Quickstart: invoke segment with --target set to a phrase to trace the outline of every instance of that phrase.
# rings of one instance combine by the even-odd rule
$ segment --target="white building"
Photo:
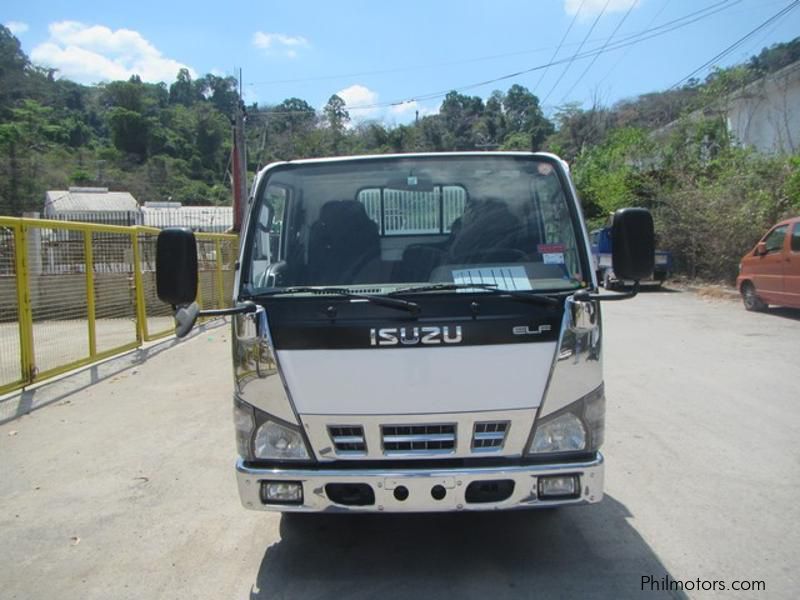
[[[160,228],[171,227],[186,227],[196,232],[213,232],[222,233],[232,228],[233,224],[233,210],[231,206],[183,206],[178,202],[146,202],[141,209],[141,221],[142,225]]]
[[[118,225],[134,225],[141,224],[140,208],[136,199],[128,192],[113,192],[104,187],[71,187],[67,190],[46,191],[42,217],[48,219],[91,222]]]

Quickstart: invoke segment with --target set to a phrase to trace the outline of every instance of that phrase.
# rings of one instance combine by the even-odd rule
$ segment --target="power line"
[[[722,51],[707,61],[705,63],[671,86],[669,90],[675,89],[689,79],[709,66],[720,60],[732,52],[752,36],[775,21],[781,18],[790,12],[800,4],[800,0],[795,0],[766,20]]]
[[[554,61],[563,44],[573,27],[581,12],[586,0],[582,0],[566,31],[562,37],[554,53],[550,58],[550,62]],[[544,68],[538,80],[532,90],[534,94],[538,88],[547,72],[548,68]]]
[[[610,76],[610,75],[619,65],[630,52],[630,48],[628,48],[622,54],[603,78],[598,81],[598,86]],[[651,27],[652,25],[658,18],[666,8],[671,0],[665,0],[661,7],[648,23],[646,27],[647,28]]]
[[[348,111],[376,109],[402,105],[407,103],[431,100],[445,96],[452,91],[462,92],[511,79],[552,66],[566,63],[572,60],[579,60],[592,57],[600,51],[599,48],[566,58],[560,59],[482,81],[409,97],[399,100],[347,107]],[[682,28],[726,10],[743,0],[723,0],[714,5],[698,10],[635,35],[628,35],[607,46],[603,53],[610,52],[635,45]],[[269,114],[304,114],[308,111],[269,111]],[[257,115],[263,115],[268,113],[261,112]]]
[[[689,25],[723,11],[742,1],[735,0],[733,4],[728,4],[729,0],[724,0],[716,4],[653,28],[652,33],[648,35],[629,36],[619,40],[607,48],[607,52],[635,45]],[[404,100],[386,103],[382,106],[389,106],[398,105],[406,102],[432,99],[444,96],[451,91],[464,91],[510,79],[551,66],[568,62],[571,59],[565,58],[547,63],[477,83],[469,84],[441,91],[418,96]],[[575,59],[581,59],[593,56],[597,51],[596,49],[582,53]],[[376,108],[382,105],[374,105],[358,108]],[[687,20],[690,16],[695,18]],[[709,12],[703,12],[713,9]]]
[[[561,102],[563,104],[565,100],[585,76],[598,59],[600,55],[607,47],[618,31],[627,19],[630,14],[637,3],[635,0],[632,0],[630,6],[608,38],[603,46],[593,58],[578,78],[563,96]]]
[[[529,54],[534,54],[545,51],[551,48],[551,46],[471,58],[459,60],[410,66],[404,66],[385,69],[311,77],[257,81],[247,83],[248,88],[260,85],[270,85],[311,82],[396,73],[478,62]],[[732,2],[732,0],[721,0],[721,1],[678,18],[664,23],[654,28],[650,28],[629,34],[617,41],[624,41],[668,27],[683,20]],[[580,45],[576,42],[563,44],[563,46],[575,46]],[[587,40],[591,42],[601,42],[601,38]],[[733,0],[732,6],[743,1],[741,0]],[[552,58],[547,62],[552,62]]]
[[[594,21],[575,54],[573,54],[563,71],[540,104],[544,104],[563,79],[578,55],[599,21],[604,14],[611,0],[606,0],[605,5]]]

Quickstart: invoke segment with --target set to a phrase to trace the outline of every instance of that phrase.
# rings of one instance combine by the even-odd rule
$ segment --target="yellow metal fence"
[[[173,330],[172,308],[156,298],[155,258],[158,229],[139,226],[129,227],[35,219],[0,217],[0,394],[4,393],[135,348],[146,342],[170,335]],[[199,274],[197,301],[202,308],[221,308],[230,304],[238,242],[237,235],[197,233]]]

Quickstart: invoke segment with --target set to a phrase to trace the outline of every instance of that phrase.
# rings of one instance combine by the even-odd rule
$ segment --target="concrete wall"
[[[800,64],[796,63],[747,86],[728,101],[727,117],[729,130],[739,144],[752,147],[763,153],[778,154],[791,154],[800,150]]]

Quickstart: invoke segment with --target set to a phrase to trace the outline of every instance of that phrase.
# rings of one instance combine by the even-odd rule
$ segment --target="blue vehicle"
[[[622,281],[615,276],[612,266],[612,259],[611,226],[591,231],[591,249],[598,280],[607,289],[614,289],[626,285],[632,285],[632,281]],[[656,250],[655,255],[654,270],[650,279],[642,280],[642,284],[652,283],[661,286],[672,271],[672,254],[668,251]]]

